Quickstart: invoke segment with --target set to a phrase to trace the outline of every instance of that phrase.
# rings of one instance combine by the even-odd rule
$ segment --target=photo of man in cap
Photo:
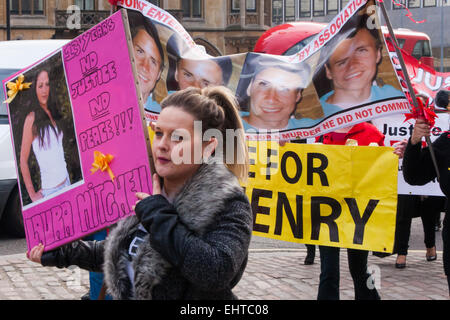
[[[308,64],[304,62],[300,63],[293,63],[269,55],[249,53],[245,62],[239,83],[237,89],[237,96],[242,110],[241,114],[245,130],[254,129],[283,130],[314,126],[322,119],[313,119],[307,118],[295,119],[294,115],[298,105],[302,99],[303,90],[308,85],[310,77],[310,68]],[[323,110],[326,116],[334,112],[333,110]]]

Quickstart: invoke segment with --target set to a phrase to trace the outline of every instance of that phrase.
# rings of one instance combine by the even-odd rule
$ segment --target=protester
[[[438,92],[435,97],[435,103],[437,107],[444,108],[444,109],[448,108],[450,97],[450,90],[445,90],[443,89]]]
[[[339,292],[340,272],[340,248],[336,247],[319,246],[321,266],[320,280],[318,292],[318,300],[339,300],[340,296]],[[357,141],[359,146],[377,145],[384,146],[384,136],[376,127],[366,122],[347,127],[326,134],[316,139],[326,144],[345,145],[349,139]],[[371,277],[367,270],[368,251],[353,249],[347,249],[348,261],[351,276],[353,280],[356,300],[379,300],[380,297],[375,287],[369,288],[367,284],[372,280],[368,279]]]
[[[121,221],[110,233],[105,241],[93,242],[77,241],[42,255],[43,245],[34,247],[28,254],[29,259],[47,266],[66,267],[73,265],[92,271],[104,271],[108,292],[115,299],[232,299],[237,297],[231,291],[241,278],[247,262],[252,228],[251,207],[238,179],[246,179],[248,172],[248,156],[241,122],[234,97],[230,91],[223,87],[201,89],[191,88],[172,94],[161,102],[162,111],[157,121],[151,125],[155,133],[152,149],[156,172],[153,176],[153,196],[137,192],[136,215]],[[228,139],[219,142],[219,137],[213,137],[203,140],[203,133],[210,129],[217,129],[225,137],[227,131],[238,131],[233,145],[227,145]],[[203,131],[194,133],[194,121],[201,121]],[[195,162],[195,152],[199,152],[202,157],[200,163]],[[189,161],[177,162],[179,156]],[[230,160],[230,151],[232,163],[224,163],[224,159]]]
[[[424,233],[424,241],[426,249],[426,255],[425,257],[427,261],[433,261],[437,259],[437,256],[435,242],[435,224],[436,218],[445,207],[445,197],[430,196],[406,195],[399,195],[398,199],[396,228],[394,248],[394,253],[397,253],[397,257],[395,265],[396,268],[402,269],[406,267],[406,263],[408,251],[408,245],[410,234],[412,218],[420,217],[422,221]]]
[[[406,182],[412,185],[423,185],[437,178],[437,173],[433,163],[429,147],[423,148],[421,142],[423,137],[430,136],[430,125],[423,119],[419,118],[416,122],[404,154],[403,165],[403,175]],[[442,191],[448,199],[450,192],[450,172],[449,168],[450,160],[450,132],[446,131],[433,142],[432,147],[435,153],[438,170],[440,176],[439,183]],[[443,247],[443,256],[444,270],[447,278],[450,295],[450,225],[450,206],[447,200],[446,214],[444,218],[442,231]]]
[[[426,261],[433,261],[437,259],[435,243],[435,222],[440,216],[440,212],[445,210],[445,197],[433,197],[413,195],[398,195],[398,201],[396,227],[394,250],[397,256],[395,267],[401,269],[406,268],[406,260],[408,252],[408,247],[412,218],[417,217],[421,217],[424,231],[424,240],[426,248]],[[442,89],[435,97],[436,106],[446,108],[445,99],[445,93]],[[417,94],[417,98],[425,105],[427,103],[428,97],[422,94]],[[406,146],[408,140],[401,141]],[[400,157],[403,157],[404,150]]]

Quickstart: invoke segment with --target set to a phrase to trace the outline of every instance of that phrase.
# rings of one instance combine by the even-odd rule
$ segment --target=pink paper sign
[[[135,192],[151,193],[151,176],[148,153],[148,140],[139,103],[126,34],[121,12],[117,12],[46,58],[6,80],[3,87],[8,81],[16,82],[20,73],[25,76],[24,82],[31,82],[31,88],[20,92],[8,106],[25,229],[29,249],[42,242],[47,251],[102,229],[134,213],[132,207],[136,201]],[[93,172],[96,151],[110,157],[109,170]],[[100,166],[102,158],[98,156],[97,162]]]

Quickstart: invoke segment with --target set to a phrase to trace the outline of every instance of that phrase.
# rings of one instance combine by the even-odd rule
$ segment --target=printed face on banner
[[[297,104],[300,100],[302,96],[302,88],[298,86],[303,80],[300,74],[274,67],[270,67],[259,72],[252,80],[246,92],[250,98],[250,106],[249,115],[242,118],[253,127],[265,129],[281,129],[287,127],[289,119],[293,114]]]
[[[42,242],[47,251],[100,230],[134,213],[132,208],[136,201],[136,192],[151,193],[151,176],[146,135],[147,128],[143,122],[135,83],[140,74],[135,75],[130,55],[135,45],[145,50],[143,42],[128,43],[122,13],[118,12],[70,42],[61,49],[30,67],[19,72],[25,76],[25,82],[31,82],[30,88],[19,92],[14,100],[8,105],[14,147],[28,250]],[[15,81],[17,74],[6,81]]]
[[[189,87],[203,88],[210,86],[216,86],[223,85],[223,79],[222,70],[219,65],[213,59],[207,60],[200,60],[180,59],[177,63],[175,74],[175,78],[178,83],[180,91]]]
[[[177,33],[173,33],[167,41],[166,49],[169,59],[169,67],[166,84],[169,92],[185,89],[189,87],[204,88],[204,87],[213,86],[227,85],[232,71],[232,63],[230,58],[226,56],[222,57],[212,57],[203,53],[193,50],[187,46]]]
[[[159,37],[158,31],[153,23],[149,19],[145,19],[139,12],[128,11],[128,17],[133,47],[133,51],[135,62],[141,93],[145,103],[148,101],[152,101],[151,96],[157,84],[161,77],[164,65],[164,50]]]
[[[139,80],[140,85],[144,100],[146,101],[149,95],[150,95],[161,75],[162,58],[159,52],[155,41],[145,29],[139,29],[133,40],[133,45],[134,53]]]
[[[409,112],[409,105],[400,85],[385,48],[377,13],[373,8],[377,6],[374,0],[351,0],[325,29],[321,32],[298,53],[288,57],[257,53],[244,53],[242,58],[235,55],[216,57],[207,54],[205,48],[198,47],[183,27],[168,12],[141,0],[137,0],[132,3],[122,2],[121,6],[136,14],[142,14],[137,20],[147,20],[156,30],[167,61],[151,97],[146,103],[146,116],[148,121],[156,120],[161,110],[160,103],[168,94],[187,88],[223,85],[231,89],[237,97],[247,138],[253,140],[267,139],[284,140],[311,138],[337,129],[391,114]],[[130,25],[134,23],[131,16]]]
[[[61,51],[57,52],[38,65],[24,72],[25,81],[31,83],[30,89],[21,92],[9,105],[12,133],[15,148],[16,167],[18,168],[22,205],[25,209],[34,202],[39,202],[63,193],[83,180],[80,157],[78,150],[78,143],[75,132],[73,115],[65,77]],[[13,78],[9,81],[16,81],[17,78]]]
[[[303,90],[309,81],[311,68],[308,63],[292,63],[288,62],[282,57],[263,55],[253,53],[249,53],[245,60],[236,91],[236,95],[240,105],[244,129],[249,131],[268,130],[279,130],[295,128],[296,124],[295,114],[302,105]]]
[[[359,29],[353,38],[348,38],[342,41],[336,48],[325,65],[327,78],[333,82],[334,93],[327,98],[327,103],[337,104],[341,106],[352,106],[367,101],[370,97],[372,84],[376,75],[378,64],[381,60],[381,48],[376,44],[377,40],[371,34],[367,29]]]
[[[384,60],[389,61],[386,50],[383,50],[383,37],[378,28],[374,27],[370,19],[376,19],[362,11],[360,15],[354,15],[346,25],[324,47],[320,57],[324,64],[316,73],[314,77],[315,88],[319,95],[321,104],[325,108],[335,108],[342,111],[355,109],[361,106],[384,100],[392,99],[404,96],[400,86],[396,80],[391,63],[383,63],[383,52],[386,56]]]

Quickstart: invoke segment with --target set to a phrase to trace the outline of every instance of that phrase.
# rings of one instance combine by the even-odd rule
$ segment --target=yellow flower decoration
[[[20,91],[27,89],[29,89],[32,83],[30,82],[24,82],[25,78],[23,74],[21,74],[17,79],[15,82],[8,82],[6,85],[9,90],[7,91],[8,99],[3,102],[4,103],[11,103],[18,93]]]
[[[103,171],[101,172],[107,171],[112,181],[114,181],[115,176],[114,175],[109,165],[114,158],[115,157],[110,154],[106,154],[106,155],[99,151],[94,151],[94,161],[92,164],[92,168],[90,169],[91,173],[92,174],[98,171],[99,170]]]

